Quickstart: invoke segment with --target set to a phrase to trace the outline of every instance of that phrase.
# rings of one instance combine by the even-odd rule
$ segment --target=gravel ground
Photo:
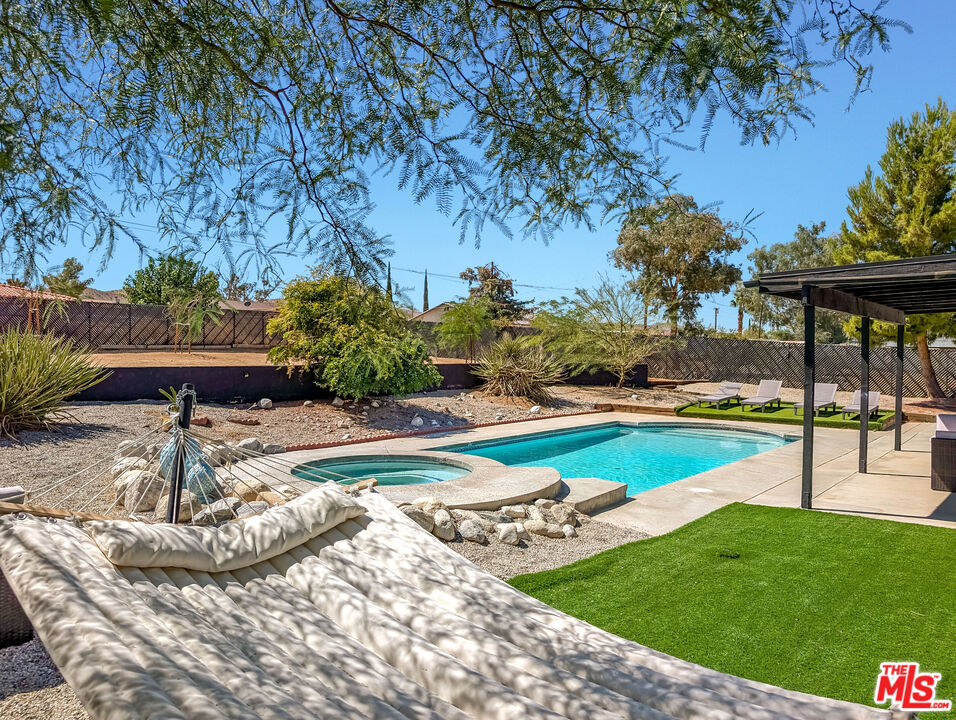
[[[0,720],[85,720],[88,716],[73,691],[65,682],[40,641],[36,637],[31,641],[19,646],[0,650]]]
[[[247,406],[201,404],[196,414],[208,416],[213,425],[198,431],[215,439],[234,442],[253,436],[265,443],[295,444],[332,442],[352,438],[372,437],[412,430],[411,419],[417,415],[423,419],[423,428],[452,425],[457,426],[529,417],[531,403],[449,391],[441,391],[396,398],[379,398],[379,409],[364,401],[338,409],[325,399],[306,407],[302,402],[275,404],[272,410],[252,410]],[[114,503],[106,474],[72,497],[77,485],[108,469],[110,462],[102,462],[87,470],[91,464],[110,456],[121,443],[159,428],[165,413],[163,402],[134,402],[130,403],[79,403],[66,408],[73,418],[58,424],[52,431],[22,432],[16,441],[0,438],[0,477],[9,478],[0,484],[18,484],[35,493],[77,472],[76,482],[69,482],[38,499],[37,504],[103,513]],[[641,404],[674,405],[685,400],[686,394],[669,391],[564,386],[557,389],[554,407],[541,410],[541,416],[593,410],[594,403],[620,399]],[[230,420],[253,421],[258,425],[236,424]]]
[[[452,542],[447,545],[489,573],[506,580],[517,575],[554,569],[621,545],[646,538],[646,534],[583,517],[578,532],[578,537],[571,539],[553,539],[535,535],[530,543],[521,542],[521,546],[512,546],[499,542],[496,537],[491,537],[487,546],[465,541]]]

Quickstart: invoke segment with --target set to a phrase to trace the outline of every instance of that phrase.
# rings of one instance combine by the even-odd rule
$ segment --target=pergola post
[[[815,358],[815,307],[810,296],[809,287],[803,287],[804,329],[804,385],[802,466],[801,507],[805,509],[812,509],[812,493],[814,414]]]
[[[904,353],[904,324],[897,324],[896,360],[895,367],[895,431],[894,450],[901,451],[902,426],[902,405],[903,383]]]
[[[859,458],[859,473],[867,473],[867,450],[869,414],[870,410],[868,405],[869,395],[870,336],[870,329],[871,321],[870,317],[864,315],[861,319],[861,382],[860,413]]]

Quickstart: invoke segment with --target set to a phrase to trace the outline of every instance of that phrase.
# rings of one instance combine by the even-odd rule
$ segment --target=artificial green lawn
[[[628,544],[561,568],[512,579],[510,584],[550,605],[622,637],[718,670],[796,690],[872,705],[879,664],[885,661],[918,661],[923,671],[942,672],[936,698],[956,700],[956,530],[802,510],[731,504],[663,536]],[[955,717],[956,712],[927,714],[931,718]]]
[[[683,405],[674,409],[678,416],[730,420],[741,420],[798,425],[803,425],[803,412],[795,415],[793,411],[793,403],[784,402],[780,408],[762,410],[758,409],[749,409],[745,411],[738,405],[724,406],[720,409],[709,407],[699,407],[694,404]],[[843,420],[839,411],[828,410],[824,412],[819,412],[814,421],[815,426],[841,428],[859,428],[859,418],[855,415]],[[882,410],[869,422],[868,429],[877,430],[881,429],[886,421],[895,414],[891,411]]]

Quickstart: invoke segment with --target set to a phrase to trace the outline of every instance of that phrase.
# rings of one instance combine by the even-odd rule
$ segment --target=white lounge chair
[[[763,410],[768,406],[772,407],[775,402],[779,408],[781,404],[781,400],[779,396],[782,385],[782,381],[774,380],[762,380],[759,384],[756,396],[745,399],[741,402],[742,408],[749,405],[759,407]]]
[[[818,411],[831,407],[836,411],[836,402],[835,398],[838,388],[837,383],[815,383],[814,388],[814,393],[813,414],[816,415]],[[796,415],[798,409],[803,409],[805,403],[801,402],[796,402],[793,407],[794,414]]]
[[[739,393],[743,383],[729,382],[723,382],[716,393],[698,398],[696,404],[701,408],[703,403],[710,403],[719,408],[724,401],[741,400]]]
[[[841,414],[844,419],[849,415],[861,413],[861,390],[856,390],[850,403],[842,408]],[[880,393],[879,391],[868,392],[868,414],[871,416],[878,413],[879,409]]]

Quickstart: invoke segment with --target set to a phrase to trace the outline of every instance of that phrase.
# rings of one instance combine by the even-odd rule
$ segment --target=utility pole
[[[423,303],[422,312],[427,312],[429,309],[428,286],[428,282],[427,267],[424,273]]]

